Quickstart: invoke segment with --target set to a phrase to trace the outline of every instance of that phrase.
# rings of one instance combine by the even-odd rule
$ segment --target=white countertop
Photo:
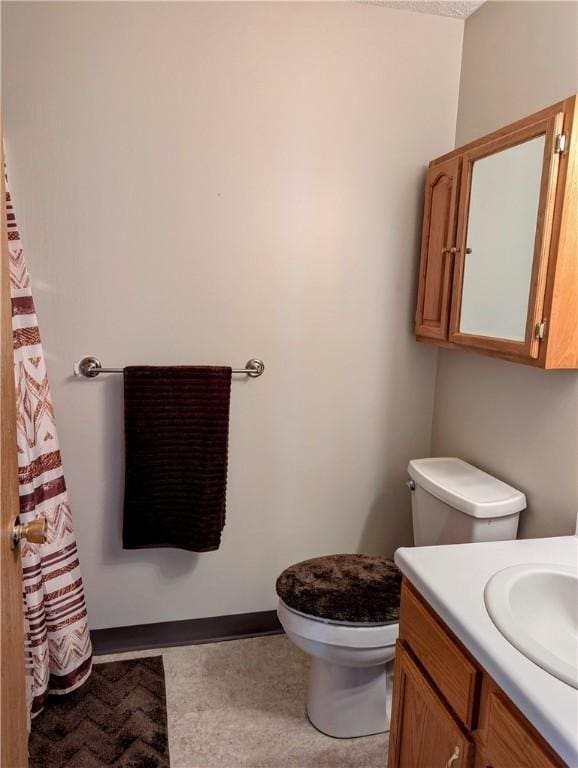
[[[552,538],[408,548],[398,548],[394,559],[400,569],[482,666],[567,764],[572,768],[578,768],[578,691],[540,668],[510,644],[492,623],[484,605],[484,587],[494,573],[512,565],[528,563],[549,563],[578,568],[578,538],[574,536]]]

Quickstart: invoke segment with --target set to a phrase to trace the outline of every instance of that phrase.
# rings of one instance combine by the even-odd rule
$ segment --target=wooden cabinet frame
[[[418,340],[454,349],[463,349],[544,368],[578,368],[578,97],[573,96],[432,161],[429,166],[428,185],[437,170],[445,169],[452,160],[461,166],[456,238],[450,249],[454,251],[449,327],[446,334],[442,323],[432,332],[425,328],[420,313],[423,306],[428,252],[426,237],[432,228],[426,186],[426,202],[416,317],[416,336]],[[542,177],[529,302],[524,341],[498,339],[459,332],[459,328],[467,239],[467,225],[473,166],[476,160],[527,141],[540,135],[545,136]],[[445,281],[449,267],[443,265],[444,273],[435,279],[430,278],[430,291],[439,285],[444,290],[438,298],[440,307],[448,303]],[[556,145],[561,135],[566,141],[562,149]],[[430,296],[430,306],[435,306],[436,296]]]
[[[560,155],[556,151],[556,138],[562,131],[564,114],[559,112],[549,117],[463,153],[457,240],[457,249],[455,261],[449,340],[454,343],[492,351],[505,352],[513,356],[538,358],[539,340],[535,332],[536,327],[543,319],[544,294],[551,240],[552,224]],[[524,341],[500,339],[464,333],[459,330],[464,276],[465,269],[470,197],[474,165],[476,161],[543,135],[545,139],[532,269]]]

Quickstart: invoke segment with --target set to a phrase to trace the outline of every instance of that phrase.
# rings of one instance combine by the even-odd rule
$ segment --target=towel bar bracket
[[[83,357],[78,361],[74,363],[73,371],[75,376],[87,378],[94,378],[103,373],[122,373],[124,368],[112,368],[104,367],[99,359],[94,356],[89,355]],[[258,377],[262,375],[265,369],[263,361],[259,359],[253,358],[246,362],[244,369],[232,369],[232,373],[237,374],[244,374],[252,378]]]

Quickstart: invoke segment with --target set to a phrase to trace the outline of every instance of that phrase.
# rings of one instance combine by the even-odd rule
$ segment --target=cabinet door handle
[[[457,760],[458,760],[460,755],[460,751],[459,746],[456,746],[453,753],[448,760],[446,764],[445,768],[452,768],[452,767]]]
[[[456,247],[453,247],[449,249],[449,251],[450,253],[455,254],[459,252],[460,250],[460,249]]]

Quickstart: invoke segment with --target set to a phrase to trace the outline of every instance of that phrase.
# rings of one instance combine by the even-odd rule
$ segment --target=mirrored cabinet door
[[[538,355],[559,156],[556,147],[556,138],[562,129],[563,114],[559,113],[516,132],[510,133],[462,154],[462,172],[449,339],[453,343],[480,349],[505,352],[514,357],[534,358]]]

